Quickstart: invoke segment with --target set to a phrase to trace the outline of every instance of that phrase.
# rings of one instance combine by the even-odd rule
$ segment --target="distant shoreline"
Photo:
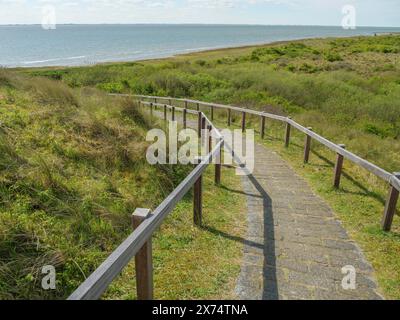
[[[364,37],[370,37],[374,36],[373,34],[371,35],[365,35],[342,37],[326,37],[304,38],[298,39],[277,41],[260,43],[245,45],[241,46],[223,47],[212,48],[183,53],[177,53],[172,55],[159,57],[141,59],[135,60],[113,61],[109,61],[90,64],[75,65],[41,66],[12,67],[7,69],[14,70],[23,70],[32,69],[36,70],[45,69],[57,69],[80,68],[91,67],[100,65],[113,65],[137,62],[146,62],[151,61],[164,60],[174,58],[185,57],[200,54],[212,53],[216,52],[225,51],[243,50],[253,48],[283,44],[306,41],[307,40],[321,40],[332,39]],[[392,32],[390,33],[377,33],[376,32],[377,36],[390,35],[396,35],[400,34],[400,32]]]
[[[340,28],[340,25],[317,25],[295,24],[291,24],[279,25],[277,24],[273,25],[265,24],[238,24],[208,23],[130,23],[90,23],[86,24],[76,23],[58,23],[57,26],[169,26],[167,25],[176,26],[251,26],[274,27],[319,27],[336,28]],[[371,26],[363,25],[361,26],[357,26],[357,28],[393,28],[391,29],[399,28],[400,30],[400,26]],[[36,24],[0,24],[0,27],[7,26],[42,26],[38,23]]]
[[[188,24],[183,36],[178,28],[170,32],[166,32],[158,25],[138,24],[134,26],[143,26],[145,36],[140,39],[141,31],[132,32],[133,36],[128,32],[116,40],[112,37],[108,37],[111,32],[106,28],[96,33],[91,27],[87,37],[89,44],[82,42],[82,48],[69,51],[62,48],[70,48],[62,41],[67,33],[67,44],[72,44],[75,48],[79,48],[79,42],[84,40],[79,38],[75,41],[76,29],[71,28],[68,32],[68,28],[62,29],[62,32],[55,37],[53,31],[45,32],[31,31],[34,36],[47,38],[47,49],[57,48],[51,55],[39,52],[31,55],[25,53],[14,56],[6,52],[1,63],[4,68],[13,69],[65,68],[88,67],[96,65],[104,65],[157,60],[224,50],[235,50],[300,41],[315,39],[340,38],[345,38],[392,34],[395,35],[400,34],[400,28],[393,28],[394,30],[384,27],[360,27],[359,33],[355,30],[343,31],[342,27],[313,26],[308,31],[306,25],[302,30],[298,30],[293,26],[268,26],[274,29],[248,25],[208,25]],[[125,28],[123,24],[115,26],[125,32],[133,29]],[[216,27],[215,32],[211,35],[208,27]],[[197,41],[189,40],[192,31]],[[105,45],[98,40],[105,35]],[[232,31],[225,26],[234,26],[237,28]],[[157,27],[161,30],[161,35],[156,35]],[[171,28],[181,25],[168,24]],[[251,34],[246,44],[247,33]],[[58,39],[59,45],[54,42],[54,38]],[[189,28],[192,26],[199,26],[199,28]],[[71,25],[78,28],[82,25]],[[21,39],[17,44],[26,40]],[[4,34],[9,34],[2,29]],[[21,34],[21,30],[15,32]],[[169,38],[173,40],[171,45]],[[13,47],[10,44],[11,52]],[[111,31],[116,34],[120,33]]]

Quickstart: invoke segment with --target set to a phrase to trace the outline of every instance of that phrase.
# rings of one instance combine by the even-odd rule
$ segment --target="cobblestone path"
[[[253,175],[242,178],[242,189],[235,192],[244,192],[247,196],[248,218],[248,230],[244,245],[244,253],[242,266],[236,289],[237,298],[245,300],[349,300],[383,299],[378,292],[371,265],[365,259],[360,248],[350,239],[339,221],[335,218],[331,208],[319,197],[313,193],[308,185],[278,154],[256,143],[255,150],[255,168]],[[356,290],[346,290],[342,289],[342,281],[346,274],[341,274],[344,266],[353,266],[356,271]],[[188,126],[197,129],[197,122],[188,119]],[[154,110],[154,116],[162,118],[164,113]],[[177,121],[182,121],[181,113],[176,114]],[[170,111],[167,119],[171,118]]]
[[[345,230],[335,218],[331,209],[324,201],[313,193],[305,181],[301,178],[275,153],[260,145],[255,146],[255,170],[252,176],[242,178],[243,189],[247,195],[248,217],[248,231],[245,243],[243,263],[236,290],[237,298],[254,300],[299,299],[335,300],[352,299],[383,299],[376,291],[376,284],[372,276],[373,270],[356,244],[350,240]],[[354,266],[356,273],[356,282],[357,286],[355,290],[343,290],[342,281],[346,275],[342,273],[342,266]]]

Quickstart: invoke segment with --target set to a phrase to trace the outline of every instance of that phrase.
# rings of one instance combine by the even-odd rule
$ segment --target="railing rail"
[[[286,121],[286,117],[254,110],[248,109],[227,105],[220,104],[216,103],[211,103],[195,100],[179,98],[166,97],[152,96],[139,95],[119,94],[111,94],[117,96],[128,96],[126,97],[133,96],[138,98],[151,99],[164,100],[168,100],[168,102],[173,101],[178,101],[186,103],[199,104],[203,106],[213,107],[223,109],[229,109],[233,111],[241,112],[245,112],[249,114],[260,116],[266,116],[266,117],[280,121]]]
[[[304,133],[320,143],[324,145],[331,150],[341,155],[347,159],[360,166],[387,182],[389,182],[393,175],[381,168],[370,162],[343,148],[339,145],[334,143],[312,131],[302,126],[296,122],[289,118],[288,117],[286,123],[288,123],[300,131]]]
[[[78,289],[69,296],[68,300],[95,300],[100,298],[114,279],[120,274],[123,269],[140,251],[144,247],[146,243],[150,243],[153,234],[160,226],[164,220],[174,209],[177,204],[193,186],[195,188],[194,200],[195,204],[194,212],[196,221],[201,225],[201,202],[202,192],[201,188],[202,175],[214,158],[221,156],[223,147],[225,143],[220,132],[202,112],[190,110],[163,104],[155,104],[142,101],[141,103],[151,107],[160,106],[175,110],[197,115],[202,118],[204,123],[208,123],[209,128],[214,129],[214,135],[217,139],[216,145],[211,149],[207,155],[201,158],[200,162],[194,169],[178,186],[147,218],[143,220],[121,245],[80,285]],[[216,163],[216,179],[220,180],[220,163]],[[137,274],[137,282],[141,276],[142,279],[152,279],[147,274],[143,275]],[[138,296],[142,295],[138,288]],[[148,269],[141,272],[151,272]],[[209,135],[212,133],[207,130]],[[148,285],[152,286],[152,283]]]
[[[167,100],[171,105],[173,101],[184,102],[186,109],[189,103],[195,104],[198,110],[200,106],[210,107],[212,111],[215,108],[226,109],[229,111],[228,118],[228,125],[230,125],[231,111],[235,111],[242,114],[242,128],[244,131],[246,124],[246,114],[256,115],[262,117],[261,128],[261,136],[264,137],[265,125],[265,118],[275,120],[286,123],[285,146],[289,148],[291,127],[295,128],[306,135],[305,156],[305,162],[308,162],[311,139],[313,139],[335,152],[338,156],[335,168],[334,186],[339,187],[343,158],[344,158],[363,168],[369,172],[390,184],[390,190],[384,214],[384,222],[382,222],[382,226],[385,231],[390,231],[393,217],[396,211],[396,205],[400,190],[400,175],[397,173],[390,173],[376,165],[347,150],[340,144],[336,144],[322,136],[316,133],[309,128],[303,126],[290,118],[269,113],[242,108],[228,105],[218,104],[189,99],[156,96],[136,95],[123,95],[143,99],[150,99],[156,101],[163,101]]]
[[[286,123],[285,146],[289,147],[290,137],[290,130],[292,126],[305,134],[307,138],[305,148],[305,161],[308,161],[311,140],[312,138],[338,154],[335,170],[334,184],[337,188],[340,182],[343,160],[345,158],[362,167],[390,184],[390,189],[388,199],[386,203],[382,224],[383,230],[390,231],[400,191],[400,173],[391,174],[381,168],[345,149],[344,145],[338,145],[312,131],[311,128],[305,128],[290,118],[262,112],[226,105],[210,103],[194,100],[152,96],[121,94],[110,94],[114,96],[123,96],[154,100],[154,102],[140,101],[143,105],[150,106],[152,112],[154,107],[162,107],[172,109],[173,113],[179,111],[188,114],[195,114],[199,116],[199,133],[201,137],[201,130],[208,127],[209,131],[213,130],[215,135],[218,139],[216,146],[207,154],[195,168],[163,202],[137,226],[133,232],[79,287],[68,299],[73,300],[90,300],[99,299],[114,279],[120,274],[123,269],[151,240],[153,234],[189,190],[194,186],[194,219],[195,223],[201,224],[202,175],[214,157],[221,156],[222,147],[233,153],[235,161],[240,163],[240,159],[234,154],[231,146],[226,144],[219,130],[212,122],[215,108],[229,109],[228,124],[230,124],[231,111],[242,112],[242,127],[244,131],[246,124],[246,113],[262,117],[261,128],[261,135],[264,136],[265,124],[265,117]],[[208,119],[204,113],[199,110],[201,105],[211,107],[212,120]],[[136,273],[137,282],[141,276],[142,282],[153,278],[147,274],[140,274]],[[171,101],[179,101],[184,102],[185,108],[173,106]],[[149,289],[145,296],[138,291],[138,297],[143,296],[152,299]],[[189,103],[196,104],[197,111],[188,108]],[[141,272],[151,272],[151,266],[147,265]],[[168,104],[157,102],[160,100],[167,100]],[[216,170],[220,170],[220,164],[216,164]],[[216,174],[216,182],[221,173]],[[152,288],[152,282],[147,286]],[[146,263],[151,263],[151,259]],[[186,116],[183,121],[186,122]],[[151,245],[146,247],[151,248]]]

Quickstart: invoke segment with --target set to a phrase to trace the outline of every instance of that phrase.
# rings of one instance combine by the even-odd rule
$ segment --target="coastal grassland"
[[[72,89],[62,83],[43,78],[33,78],[5,70],[0,71],[0,299],[64,299],[131,233],[130,216],[136,208],[141,207],[154,209],[192,169],[188,166],[149,166],[145,157],[148,144],[144,139],[149,128],[160,125],[138,111],[137,107],[131,100],[111,98],[93,88]],[[206,213],[213,210],[212,206],[226,204],[226,209],[220,210],[218,215],[204,218],[210,229],[199,230],[190,229],[188,220],[191,212],[189,196],[174,214],[155,236],[156,267],[161,273],[164,264],[181,263],[186,259],[180,250],[185,250],[185,243],[197,250],[191,257],[201,257],[202,261],[189,261],[194,266],[201,266],[201,270],[211,270],[217,264],[219,269],[198,285],[194,295],[200,298],[202,293],[221,295],[238,268],[234,261],[240,257],[240,243],[213,233],[214,228],[223,232],[228,225],[233,231],[229,234],[240,235],[242,221],[237,221],[242,211],[242,202],[227,201],[226,191],[213,187],[213,193],[219,195],[218,199],[205,198]],[[46,265],[54,265],[57,271],[57,289],[53,291],[41,290],[41,268]],[[167,294],[170,287],[166,278],[157,287],[161,294]],[[187,274],[190,267],[176,268],[180,271],[175,274],[170,264],[170,273],[179,278],[180,273]],[[115,286],[121,295],[129,294]],[[186,232],[180,232],[181,226]],[[207,187],[211,184],[208,178]]]
[[[391,172],[400,171],[400,35],[382,35],[367,37],[315,39],[286,42],[254,47],[209,51],[159,60],[101,65],[91,67],[24,70],[29,73],[58,79],[73,87],[96,87],[107,92],[119,92],[191,98],[212,102],[229,104],[291,116],[297,121],[337,143],[344,143],[349,150]],[[269,121],[268,138],[263,143],[274,149],[308,180],[316,192],[331,204],[353,238],[357,240],[374,266],[383,293],[389,298],[400,299],[400,228],[399,216],[395,217],[392,233],[383,233],[379,227],[388,186],[358,167],[345,162],[345,174],[339,191],[332,188],[332,165],[335,155],[318,144],[313,144],[314,155],[309,165],[303,165],[301,157],[304,136],[294,133],[291,147],[287,150],[282,147],[283,127]],[[259,125],[259,119],[249,117],[249,127]],[[225,123],[226,112],[217,112],[216,117]],[[240,115],[235,115],[234,126],[240,122]]]

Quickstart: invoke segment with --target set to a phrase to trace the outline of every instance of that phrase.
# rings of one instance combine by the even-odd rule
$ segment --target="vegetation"
[[[43,78],[33,78],[0,69],[0,299],[64,299],[131,233],[130,214],[138,207],[155,208],[192,169],[188,166],[150,166],[145,159],[147,144],[144,140],[147,129],[154,125],[145,115],[141,114],[130,100],[110,98],[93,88],[72,89],[62,83]],[[205,188],[219,198],[204,197],[206,228],[197,231],[191,220],[191,196],[187,196],[155,237],[156,297],[185,298],[211,297],[229,293],[232,288],[232,281],[238,273],[241,250],[240,239],[224,237],[224,232],[240,238],[242,230],[242,202],[239,198],[228,201],[228,190],[213,186],[208,177]],[[123,298],[134,297],[134,278],[131,267],[125,271],[129,278],[110,289],[107,297]],[[42,267],[46,265],[55,265],[57,272],[56,291],[41,290]],[[237,184],[237,178],[230,170],[226,170],[225,188],[229,188]],[[220,210],[208,210],[209,205]],[[172,284],[174,278],[182,279]],[[175,261],[182,263],[180,268]]]
[[[61,80],[72,87],[96,87],[111,93],[122,92],[166,96],[195,98],[201,100],[233,104],[292,116],[332,139],[347,143],[349,148],[390,171],[400,169],[400,157],[392,156],[400,152],[400,64],[399,59],[400,35],[386,35],[384,36],[317,40],[307,40],[249,48],[231,49],[199,53],[162,60],[103,65],[81,68],[33,70],[28,72]]]
[[[150,177],[156,175],[171,188],[185,170],[147,167],[143,162],[142,152],[126,151],[109,142],[116,140],[113,134],[122,132],[121,146],[125,140],[140,146],[144,127],[149,124],[142,115],[133,112],[126,100],[115,106],[95,90],[192,98],[241,106],[291,116],[297,121],[338,143],[345,143],[348,149],[391,172],[400,169],[400,35],[383,35],[375,37],[305,40],[252,47],[211,51],[158,60],[109,64],[78,68],[61,68],[25,69],[20,72],[61,81],[72,89],[43,80],[29,81],[29,90],[15,85],[15,76],[0,74],[0,92],[2,139],[2,195],[0,227],[2,256],[10,257],[1,266],[0,292],[3,296],[24,297],[40,292],[31,290],[38,274],[26,277],[26,270],[36,270],[31,261],[40,266],[45,256],[59,262],[61,273],[59,278],[65,291],[57,294],[62,297],[83,279],[82,272],[87,275],[129,231],[129,214],[135,206],[152,207],[162,196],[162,187],[152,185]],[[330,203],[350,234],[361,246],[374,267],[382,290],[386,297],[400,300],[400,218],[395,216],[393,231],[389,233],[382,232],[379,225],[387,192],[387,185],[358,167],[345,161],[345,172],[340,190],[332,189],[332,168],[335,155],[322,146],[313,143],[313,155],[309,164],[303,165],[301,158],[304,136],[295,132],[289,150],[282,147],[283,126],[268,121],[268,137],[262,143],[275,150],[309,181],[314,190]],[[205,230],[192,229],[189,213],[190,197],[184,201],[155,238],[157,297],[168,298],[218,297],[235,277],[237,265],[227,266],[228,258],[237,257],[240,237],[232,232],[241,233],[236,212],[240,212],[240,199],[213,187],[209,179],[207,190],[219,194],[218,198],[206,197],[207,223],[220,231],[216,239]],[[110,289],[106,298],[133,298],[132,268],[127,268],[121,278]],[[230,170],[226,170],[226,189],[233,188],[238,182]],[[95,156],[98,144],[110,151],[111,158]],[[201,254],[204,250],[212,249],[212,266]],[[217,112],[216,117],[220,124],[225,123],[225,113]],[[249,126],[258,127],[259,119],[249,117]],[[209,204],[212,208],[219,204],[221,209],[217,217]],[[184,236],[174,233],[178,223]],[[174,259],[178,254],[183,260],[177,266]],[[235,114],[233,125],[238,125],[240,116]],[[206,280],[202,274],[214,274]],[[221,218],[220,212],[224,212],[225,220]],[[154,197],[148,199],[149,190]],[[125,165],[133,168],[127,171]]]
[[[337,143],[345,143],[348,149],[391,172],[400,170],[400,35],[383,35],[374,37],[315,39],[280,43],[262,46],[210,51],[159,60],[103,65],[81,68],[67,68],[24,70],[29,73],[58,79],[74,88],[96,87],[107,92],[120,92],[192,98],[241,106],[291,116],[297,121]],[[329,202],[354,238],[362,247],[377,272],[377,277],[384,293],[389,298],[400,299],[400,218],[395,218],[393,231],[389,233],[382,232],[379,225],[387,192],[387,185],[358,167],[345,162],[345,174],[340,191],[332,188],[332,168],[335,155],[318,144],[313,144],[314,157],[308,165],[302,165],[301,156],[304,136],[294,132],[293,142],[289,150],[282,147],[283,127],[272,122],[268,126],[268,138],[262,142],[277,151],[308,179],[313,188]],[[249,124],[258,127],[259,119],[250,117]],[[218,118],[225,123],[225,113],[216,113]],[[239,124],[239,116],[233,122]]]

